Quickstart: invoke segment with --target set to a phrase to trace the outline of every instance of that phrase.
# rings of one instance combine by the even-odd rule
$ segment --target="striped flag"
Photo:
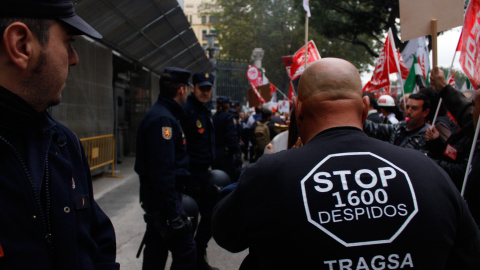
[[[421,68],[419,64],[415,55],[413,55],[413,62],[408,76],[405,82],[404,87],[404,92],[407,93],[413,93],[414,88],[417,84],[417,79],[418,77],[423,78],[423,76]]]

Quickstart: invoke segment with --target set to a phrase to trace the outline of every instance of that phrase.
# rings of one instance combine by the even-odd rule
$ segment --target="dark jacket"
[[[248,248],[250,265],[257,265],[256,269],[341,269],[340,265],[371,269],[383,264],[393,268],[438,269],[480,269],[480,235],[466,205],[446,173],[420,152],[394,146],[368,137],[359,129],[351,127],[325,129],[302,147],[265,156],[244,171],[235,189],[218,203],[214,210],[212,227],[215,240],[222,247],[232,252],[238,252]]]
[[[447,109],[451,112],[466,135],[472,138],[473,141],[475,128],[473,122],[473,117],[471,113],[474,106],[472,102],[465,98],[463,94],[449,85],[448,85],[439,93]],[[471,165],[471,171],[468,176],[466,186],[465,184],[464,199],[468,202],[470,210],[478,225],[480,225],[480,196],[478,196],[478,192],[480,189],[480,153],[477,147]]]
[[[40,270],[59,269],[85,270],[112,269],[119,269],[119,265],[115,262],[116,246],[114,229],[109,219],[94,201],[90,169],[81,144],[76,135],[63,125],[53,119],[47,112],[37,113],[27,104],[14,94],[0,87],[0,111],[2,115],[0,122],[0,242],[4,256],[0,258],[0,269],[36,269]]]
[[[215,128],[215,139],[216,151],[217,159],[221,159],[225,156],[231,156],[239,151],[239,140],[237,130],[237,123],[235,119],[233,114],[226,112],[221,111],[216,113],[213,117],[213,121]]]
[[[188,96],[186,104],[184,105],[185,115],[184,119],[181,120],[181,124],[185,134],[188,144],[187,150],[190,161],[190,165],[196,167],[198,166],[206,168],[212,165],[215,158],[215,133],[211,113],[211,103],[204,104],[199,101],[193,93]]]
[[[367,119],[363,126],[364,132],[371,137],[379,139],[404,148],[415,149],[420,151],[424,153],[428,152],[424,136],[427,129],[430,125],[426,124],[416,129],[411,131],[407,131],[406,122],[402,121],[397,124],[383,124],[375,123]]]
[[[179,122],[184,116],[184,112],[181,106],[171,98],[158,97],[160,98],[145,115],[140,124],[137,135],[137,144],[135,166],[135,170],[140,178],[140,198],[143,208],[148,212],[152,212],[161,213],[162,217],[167,220],[176,218],[183,213],[180,194],[177,189],[183,180],[189,176],[188,167],[188,158],[186,150],[186,140]]]
[[[429,150],[429,156],[441,167],[447,172],[459,191],[461,191],[472,143],[472,139],[464,134],[463,130],[458,130],[449,137],[445,143],[439,138],[431,141],[427,141],[427,146]]]

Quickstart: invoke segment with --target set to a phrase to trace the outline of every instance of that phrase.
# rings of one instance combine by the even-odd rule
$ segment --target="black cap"
[[[220,96],[217,100],[217,104],[226,104],[230,102],[229,98],[225,96]]]
[[[33,18],[56,19],[63,22],[77,30],[79,34],[87,35],[94,38],[101,39],[102,35],[95,30],[86,22],[75,13],[73,2],[70,0],[0,0],[0,17],[10,18],[14,17]]]
[[[170,76],[170,81],[177,83],[189,84],[188,80],[191,74],[188,70],[172,67],[166,67],[164,71],[164,73],[169,74]]]
[[[215,78],[215,75],[214,75],[210,73],[202,72],[198,72],[200,73],[195,73],[193,77],[193,84],[197,84],[200,86],[213,86]]]

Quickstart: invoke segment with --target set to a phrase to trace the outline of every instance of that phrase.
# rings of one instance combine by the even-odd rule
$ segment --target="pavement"
[[[124,157],[121,164],[116,165],[114,170],[117,177],[110,177],[106,174],[93,177],[93,183],[94,197],[99,205],[110,218],[115,229],[117,244],[117,262],[119,262],[122,270],[140,270],[142,266],[142,256],[137,259],[136,254],[144,234],[145,230],[145,224],[143,218],[143,211],[140,206],[138,197],[139,189],[139,183],[138,176],[134,171],[133,167],[135,161],[135,157]],[[238,269],[245,256],[248,254],[248,250],[238,253],[231,253],[218,246],[212,238],[209,244],[207,251],[209,264],[222,270]],[[166,268],[170,269],[171,259],[170,253]]]

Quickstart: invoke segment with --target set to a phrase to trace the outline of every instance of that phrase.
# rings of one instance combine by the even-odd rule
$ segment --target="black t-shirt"
[[[478,230],[465,203],[446,173],[420,152],[395,146],[370,138],[357,128],[344,127],[326,130],[316,136],[303,147],[266,156],[244,171],[235,190],[218,204],[214,211],[213,234],[217,244],[235,253],[248,247],[253,256],[249,259],[261,269],[480,269],[480,239]]]

